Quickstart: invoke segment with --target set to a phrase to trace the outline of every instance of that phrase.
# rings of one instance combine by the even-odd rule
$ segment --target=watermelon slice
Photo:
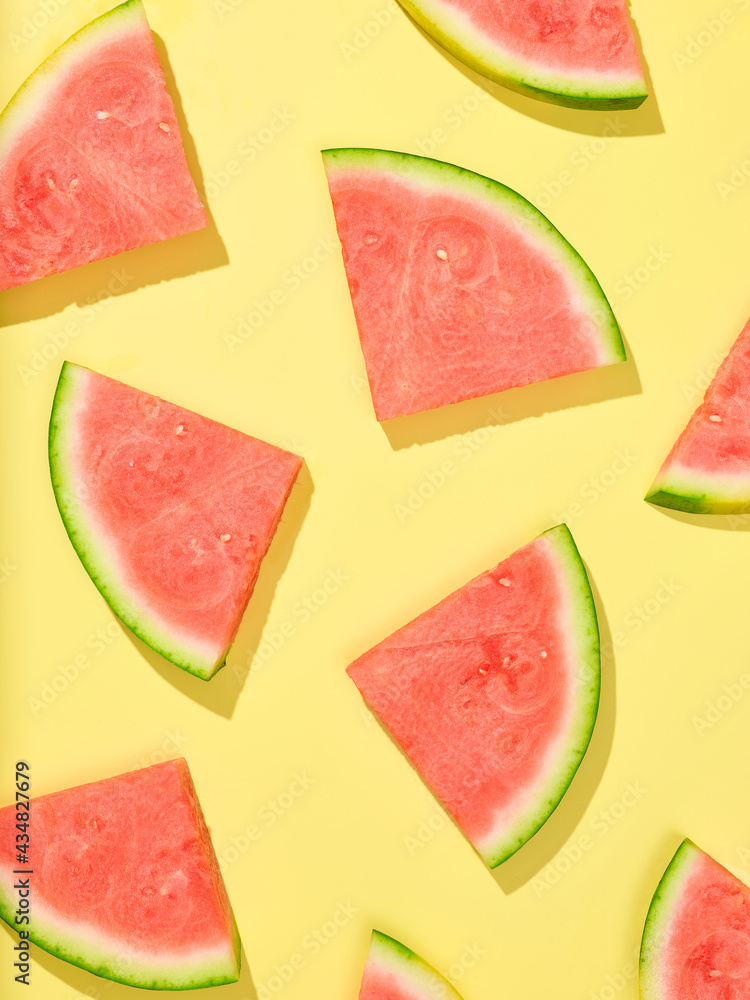
[[[461,1000],[460,996],[448,981],[418,955],[394,939],[373,929],[359,994],[359,1000]]]
[[[703,400],[667,457],[646,500],[660,506],[689,512],[726,514],[747,512],[750,508],[750,321],[748,321],[708,387]]]
[[[545,217],[524,198],[495,181],[437,160],[374,149],[335,149],[323,154],[353,304],[377,419],[383,420],[623,360],[625,354],[617,323],[597,280],[580,257]]]
[[[647,96],[647,89],[625,0],[486,0],[398,0],[403,7],[423,29],[448,51],[480,74],[513,90],[554,104],[583,109],[629,109],[638,107]]]
[[[366,700],[486,862],[493,868],[511,856],[540,828],[558,804],[579,765],[591,738],[599,701],[599,636],[595,608],[585,570],[568,528],[562,524],[546,532],[488,572],[483,573],[371,649],[348,667],[348,672]]]
[[[13,287],[139,246],[205,228],[208,222],[187,165],[180,131],[149,26],[140,0],[130,0],[96,19],[66,41],[22,85],[0,117],[0,290]]]
[[[750,996],[750,888],[688,840],[685,840],[677,851],[656,890],[647,917],[642,941],[640,965],[640,995],[643,1000],[739,1000]]]
[[[239,978],[240,942],[232,911],[187,764],[183,758],[36,798],[30,804],[29,866],[17,864],[15,854],[16,804],[0,809],[0,917],[13,927],[19,896],[14,886],[17,868],[32,868],[30,939],[43,950],[104,978],[142,988],[184,990],[235,982]]]
[[[297,456],[85,368],[65,362],[60,375],[50,423],[49,454],[53,488],[65,528],[87,572],[118,617],[145,642],[175,664],[204,679],[211,677],[223,664],[251,594],[259,570],[302,462]]]

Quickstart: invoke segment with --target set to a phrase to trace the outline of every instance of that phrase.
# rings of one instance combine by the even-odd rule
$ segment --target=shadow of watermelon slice
[[[626,337],[622,334],[627,354],[626,360],[618,365],[565,375],[546,381],[512,389],[489,396],[466,400],[439,408],[381,422],[380,427],[395,451],[416,445],[439,441],[458,434],[464,434],[488,427],[498,427],[560,411],[641,394],[642,388],[635,361]]]
[[[185,671],[175,671],[173,665],[128,629],[123,632],[139,653],[163,679],[183,694],[214,713],[229,719],[233,716],[237,702],[245,686],[250,680],[252,662],[262,642],[275,592],[289,562],[298,536],[310,506],[314,485],[307,464],[302,465],[284,508],[284,513],[260,569],[251,600],[227,658],[226,666],[207,684]]]

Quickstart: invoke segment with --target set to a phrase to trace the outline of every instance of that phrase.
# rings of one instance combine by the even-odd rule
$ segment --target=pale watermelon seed
[[[159,128],[165,132],[168,133],[170,132],[170,127],[164,122],[160,122],[159,124]]]
[[[227,542],[231,540],[231,536],[232,537],[230,533],[225,533],[220,536],[220,540],[223,542]]]
[[[436,254],[438,258],[444,261],[448,261],[448,255],[446,250],[441,248],[436,251]]]
[[[722,419],[719,415],[715,414],[713,414],[709,416],[709,421],[717,423],[721,423]]]

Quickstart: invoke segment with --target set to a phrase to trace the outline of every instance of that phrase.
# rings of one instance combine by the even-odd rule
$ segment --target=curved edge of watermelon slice
[[[138,606],[121,584],[110,556],[96,535],[79,502],[79,486],[76,482],[72,465],[67,456],[75,423],[74,417],[76,406],[82,401],[80,389],[90,369],[65,361],[62,366],[51,412],[48,443],[50,473],[54,495],[66,532],[83,566],[112,610],[127,627],[146,644],[171,662],[203,680],[209,680],[223,665],[225,659],[195,645],[188,648],[177,644],[173,636],[147,617],[145,610]]]
[[[695,414],[665,461],[651,489],[644,499],[649,503],[668,509],[697,514],[746,514],[750,509],[750,477],[725,476],[720,473],[712,475],[708,470],[692,470],[681,464],[675,456],[702,407]]]
[[[400,4],[411,18],[446,50],[466,65],[486,78],[520,94],[560,106],[582,110],[631,110],[639,107],[649,95],[642,69],[639,76],[628,81],[621,78],[608,78],[604,75],[588,78],[543,71],[542,67],[523,62],[489,41],[485,35],[474,29],[458,13],[450,14],[445,5],[433,0],[399,0]]]
[[[420,956],[395,939],[377,930],[373,930],[363,976],[360,997],[364,1000],[376,1000],[381,994],[378,990],[378,980],[395,980],[400,990],[399,996],[412,997],[416,1000],[463,1000],[458,993],[448,981]]]
[[[23,82],[0,114],[0,142],[7,147],[14,141],[14,128],[25,130],[28,126],[29,115],[42,105],[49,88],[57,86],[61,74],[69,63],[73,63],[88,49],[96,46],[111,33],[118,32],[129,25],[150,31],[145,12],[141,0],[127,0],[92,20],[59,45]]]
[[[546,216],[522,195],[500,182],[462,167],[436,159],[393,151],[361,147],[343,147],[321,150],[326,174],[333,175],[337,170],[396,174],[404,183],[412,179],[420,185],[430,184],[454,193],[458,192],[485,204],[493,203],[513,218],[528,238],[538,240],[546,252],[556,257],[560,267],[574,285],[591,324],[591,336],[599,343],[600,367],[625,361],[627,356],[617,321],[600,283],[582,257]]]
[[[664,873],[654,893],[645,922],[641,945],[639,964],[640,992],[641,1000],[665,1000],[659,986],[659,969],[663,943],[669,931],[669,927],[682,890],[694,864],[702,857],[703,852],[689,839],[685,839],[677,850]]]
[[[36,901],[28,938],[33,944],[57,958],[107,980],[142,989],[173,991],[200,989],[237,982],[239,978],[240,952],[240,939],[236,924],[233,929],[233,941],[231,953],[223,949],[205,952],[188,965],[183,954],[170,963],[168,956],[162,956],[159,963],[154,962],[153,957],[144,954],[142,961],[134,958],[117,966],[117,945],[100,936],[92,936],[88,927],[71,923],[63,930],[58,922],[50,920],[43,907]],[[0,918],[15,928],[15,913],[18,903],[11,886],[0,880]]]
[[[572,694],[572,711],[563,741],[555,747],[544,781],[536,790],[528,809],[511,831],[504,830],[501,841],[493,843],[490,837],[479,851],[491,868],[497,867],[518,851],[544,824],[559,804],[577,772],[592,738],[599,707],[601,682],[600,639],[597,614],[588,576],[576,544],[567,525],[561,524],[545,531],[536,541],[542,540],[551,548],[561,576],[568,604],[561,612],[561,627],[570,637],[570,662],[576,665],[576,686]]]

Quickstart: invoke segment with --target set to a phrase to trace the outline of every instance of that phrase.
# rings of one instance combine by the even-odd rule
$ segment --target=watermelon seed
[[[178,435],[181,435],[185,433],[184,431],[184,427],[181,423],[176,429],[175,433]]]
[[[546,650],[541,650],[541,651],[540,655],[542,659],[546,659],[548,654]]]
[[[75,178],[75,177],[70,180],[69,185],[69,191],[72,191],[77,186],[79,182],[78,178]]]
[[[438,258],[444,261],[448,261],[448,255],[446,250],[441,248],[436,251],[436,254]]]
[[[159,128],[165,132],[168,133],[170,132],[170,127],[164,122],[160,122],[159,124]]]
[[[715,414],[713,414],[708,417],[711,422],[720,423],[722,419],[719,415]]]
[[[46,177],[46,181],[49,189],[53,189],[55,188],[55,184],[53,179],[50,176]]]
[[[722,972],[719,970],[711,970],[709,974],[712,977],[717,977],[722,975]]]
[[[108,118],[112,116],[106,111],[101,110],[94,112],[98,120],[103,120]]]
[[[224,542],[228,542],[231,538],[232,537],[230,533],[225,533],[220,536],[220,540]]]
[[[510,581],[506,578],[499,578],[498,583],[505,587],[510,587]]]
[[[364,235],[363,242],[366,245],[373,245],[379,241],[378,235],[370,232]]]
[[[485,669],[481,668],[479,668],[479,673],[482,675],[486,675],[487,673],[487,671]]]

